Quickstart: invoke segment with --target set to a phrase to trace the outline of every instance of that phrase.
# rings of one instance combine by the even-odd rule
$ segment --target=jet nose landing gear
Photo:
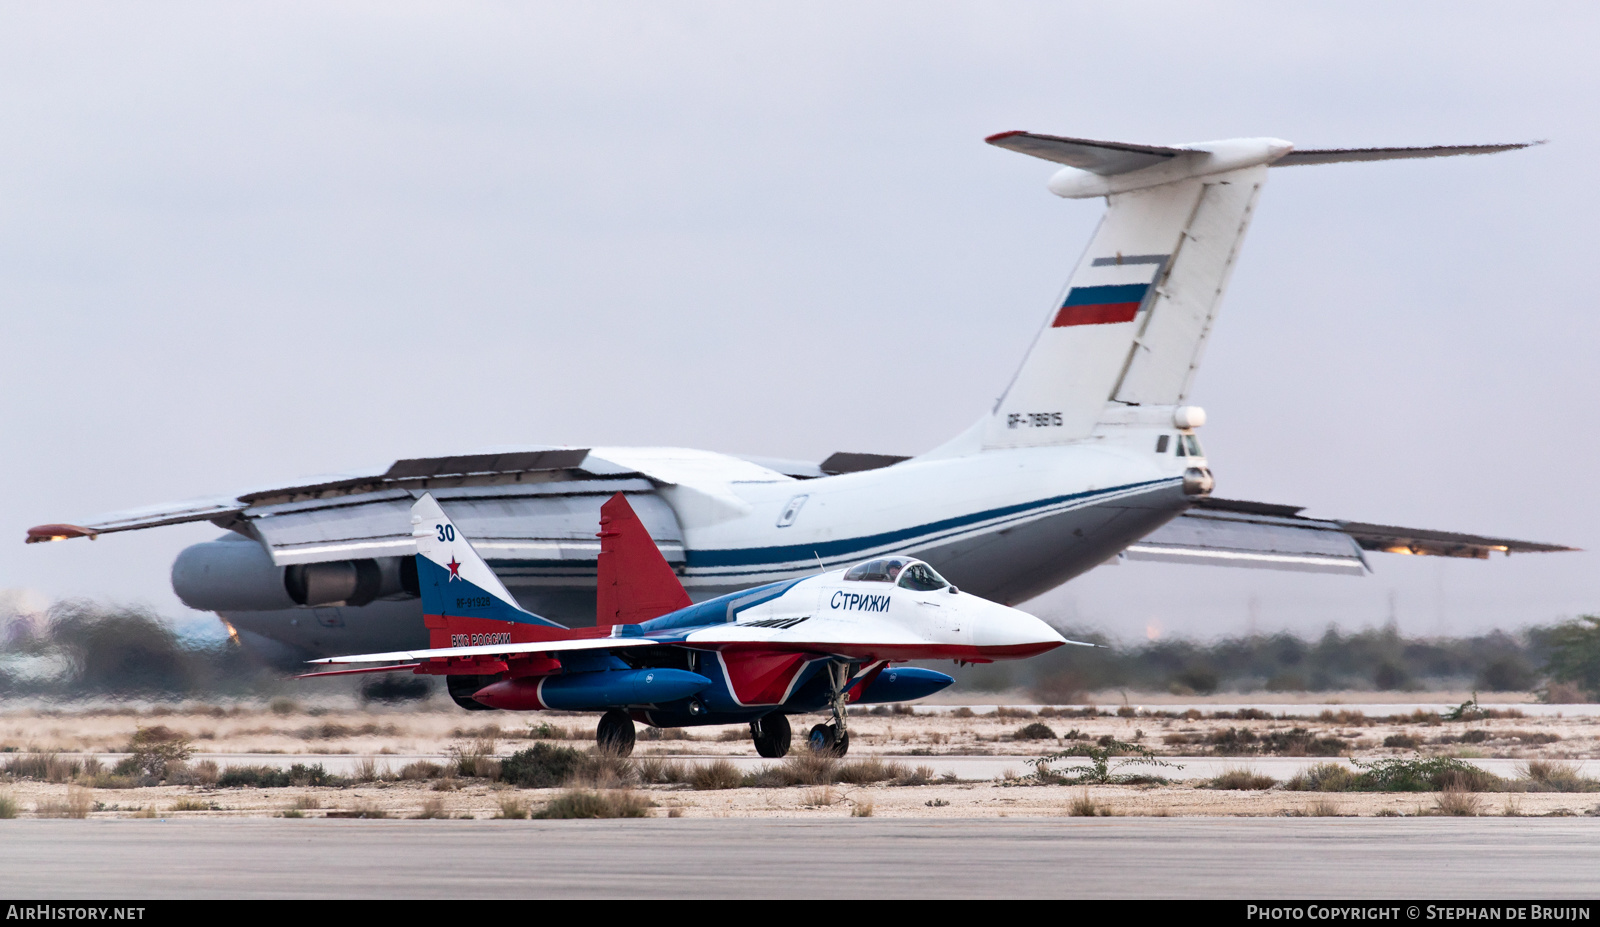
[[[849,736],[846,725],[847,703],[846,693],[851,679],[851,667],[849,663],[834,661],[827,666],[831,691],[831,706],[834,719],[831,723],[815,725],[808,735],[808,746],[817,755],[841,757],[846,754],[849,744]]]

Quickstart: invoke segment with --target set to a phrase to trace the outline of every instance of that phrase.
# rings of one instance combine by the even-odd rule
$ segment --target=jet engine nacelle
[[[415,565],[411,558],[390,557],[313,563],[279,567],[259,543],[239,535],[228,535],[213,541],[192,545],[181,552],[174,563],[171,576],[174,592],[192,609],[221,612],[282,610],[297,606],[364,605],[380,599],[417,595]]]

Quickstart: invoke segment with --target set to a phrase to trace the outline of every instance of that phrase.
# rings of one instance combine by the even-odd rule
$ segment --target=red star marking
[[[459,570],[461,565],[452,555],[452,559],[447,565],[450,571],[450,575],[449,579],[453,581],[460,578]]]

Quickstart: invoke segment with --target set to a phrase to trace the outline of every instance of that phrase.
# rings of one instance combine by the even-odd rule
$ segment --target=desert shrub
[[[9,793],[0,793],[0,819],[13,819],[17,817],[19,810],[19,805],[14,796]]]
[[[570,747],[550,745],[540,741],[527,749],[516,752],[502,760],[500,775],[502,781],[524,788],[549,788],[561,786],[571,778],[584,761],[584,754]]]
[[[193,763],[180,763],[168,768],[168,780],[174,784],[196,786],[210,786],[215,785],[220,774],[218,764],[210,759]],[[92,778],[93,774],[86,768],[85,775]]]
[[[1353,761],[1360,771],[1354,791],[1441,791],[1451,788],[1464,791],[1493,791],[1503,787],[1503,782],[1498,777],[1461,760],[1447,757],[1426,758],[1391,758],[1372,761]]]
[[[1204,740],[1218,755],[1238,755],[1257,752],[1259,748],[1259,738],[1248,728],[1230,728],[1211,731]]]
[[[1278,784],[1276,779],[1247,768],[1226,769],[1203,787],[1221,790],[1267,790]]]
[[[856,799],[852,801],[851,812],[851,817],[872,817],[876,806],[872,801],[865,799]]]
[[[646,784],[673,784],[685,782],[687,778],[687,771],[681,762],[657,757],[644,757],[635,761],[634,766],[639,781]]]
[[[745,778],[733,764],[725,759],[719,759],[709,763],[696,765],[688,771],[687,782],[690,787],[696,790],[720,790],[737,788],[744,784]]]
[[[565,784],[571,786],[586,786],[591,788],[614,789],[634,784],[639,780],[635,764],[629,759],[609,750],[596,749],[580,755],[580,760]]]
[[[650,816],[651,801],[636,793],[627,791],[598,792],[574,789],[563,792],[532,816],[541,819],[641,818]]]
[[[186,797],[178,799],[170,806],[169,811],[173,812],[204,811],[217,810],[217,806],[212,802]]]
[[[1125,784],[1158,783],[1167,781],[1153,775],[1123,773],[1124,769],[1137,765],[1182,768],[1176,764],[1156,759],[1149,749],[1139,745],[1117,741],[1113,738],[1101,738],[1097,745],[1076,744],[1064,750],[1041,757],[1031,761],[1035,768],[1034,778],[1044,784]],[[1054,770],[1050,765],[1055,761],[1067,758],[1083,758],[1089,760],[1089,765],[1062,772]],[[1130,757],[1112,764],[1113,757]]]
[[[481,736],[466,746],[453,746],[450,750],[450,756],[456,766],[456,775],[494,780],[502,774],[498,759],[494,759],[494,748],[499,745],[494,742],[494,738],[485,738]]]
[[[1023,727],[1016,731],[1013,736],[1015,740],[1023,741],[1030,740],[1054,740],[1057,736],[1055,730],[1040,722],[1034,722]]]
[[[1539,760],[1530,760],[1519,770],[1522,782],[1517,783],[1530,791],[1569,792],[1589,792],[1600,791],[1600,780],[1582,776],[1576,766],[1567,763]]]
[[[351,779],[356,782],[373,782],[388,775],[386,767],[381,766],[376,758],[372,756],[363,756],[357,760],[353,768]]]
[[[1382,743],[1385,748],[1407,749],[1414,749],[1421,745],[1422,738],[1408,734],[1401,733],[1387,736]]]
[[[134,767],[154,779],[159,780],[165,778],[169,766],[186,761],[193,752],[188,739],[163,725],[137,728],[125,750]]]
[[[1549,632],[1550,653],[1545,670],[1555,682],[1575,686],[1591,699],[1600,698],[1600,616],[1585,615],[1558,625]]]
[[[15,777],[58,783],[65,782],[75,778],[83,772],[83,762],[77,758],[64,756],[56,752],[47,752],[15,755],[0,766],[8,774]]]
[[[761,768],[746,777],[746,786],[772,788],[805,785],[811,786],[832,784],[837,778],[839,762],[835,757],[817,755],[806,751],[788,757],[781,763]]]
[[[240,787],[271,788],[321,786],[333,786],[345,784],[345,780],[328,772],[322,764],[307,766],[303,764],[295,764],[285,770],[263,765],[226,767],[217,777],[216,785],[223,788]]]
[[[963,719],[972,718],[976,716],[970,707],[962,706],[951,711],[950,716],[954,718],[959,718]]]
[[[445,767],[429,761],[415,761],[404,766],[398,772],[398,778],[403,781],[422,781],[436,779],[445,774]]]
[[[898,775],[891,782],[892,786],[911,787],[931,784],[936,778],[935,770],[931,766],[920,765],[915,768]],[[893,764],[904,771],[905,767],[898,764]]]
[[[1293,791],[1317,791],[1332,792],[1357,790],[1358,774],[1352,769],[1341,764],[1331,763],[1320,763],[1298,773],[1285,784],[1286,788]]]
[[[887,761],[873,755],[858,760],[844,762],[839,765],[836,772],[836,781],[845,783],[859,785],[901,779],[909,776],[911,772],[903,763]]]
[[[1032,719],[1037,716],[1032,710],[1001,706],[996,709],[995,716],[1004,719]]]
[[[1308,817],[1336,817],[1341,815],[1342,809],[1340,805],[1328,799],[1323,798],[1312,801],[1305,808],[1303,814]]]

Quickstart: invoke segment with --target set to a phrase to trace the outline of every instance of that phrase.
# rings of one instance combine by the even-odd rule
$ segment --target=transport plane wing
[[[1576,548],[1476,535],[1370,524],[1336,519],[1317,519],[1301,515],[1302,507],[1208,497],[1198,500],[1188,511],[1126,548],[1123,554],[1127,559],[1296,571],[1359,574],[1371,571],[1364,552],[1486,559],[1492,554],[1572,551]]]

